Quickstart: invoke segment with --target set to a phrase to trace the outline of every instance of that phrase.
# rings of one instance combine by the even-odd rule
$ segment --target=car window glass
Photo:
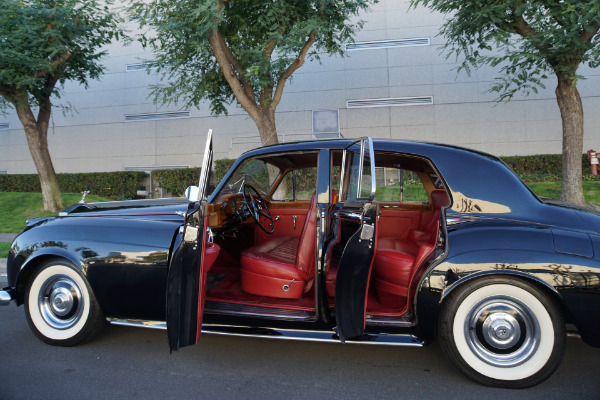
[[[273,195],[273,200],[279,201],[310,200],[313,193],[316,189],[316,185],[317,167],[292,170],[287,172],[279,186]]]
[[[278,174],[278,169],[274,166],[258,159],[250,159],[240,166],[231,177],[225,187],[222,193],[240,193],[243,184],[248,184],[255,188],[261,195],[265,195]]]
[[[421,180],[417,174],[411,171],[399,168],[381,167],[376,167],[376,172],[377,190],[375,200],[385,202],[428,202],[428,197],[427,192]]]

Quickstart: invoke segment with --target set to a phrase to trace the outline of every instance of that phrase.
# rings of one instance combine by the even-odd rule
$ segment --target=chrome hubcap
[[[38,299],[38,305],[42,316],[46,323],[56,329],[67,329],[78,323],[83,311],[83,299],[79,285],[66,275],[52,276],[42,284]]]
[[[468,345],[476,356],[488,364],[499,367],[513,367],[527,361],[535,352],[539,345],[540,337],[540,329],[534,313],[528,306],[518,299],[507,296],[498,295],[483,299],[473,306],[466,318],[464,328]]]

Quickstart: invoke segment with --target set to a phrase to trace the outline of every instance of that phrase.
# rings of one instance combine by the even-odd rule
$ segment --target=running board
[[[264,328],[257,328],[241,326],[222,326],[218,325],[204,324],[202,327],[202,333],[209,334],[242,337],[267,338],[274,339],[332,343],[341,343],[336,333],[332,331],[319,331]],[[423,347],[423,342],[413,335],[401,334],[403,335],[389,334],[365,334],[359,338],[348,340],[344,343],[415,347]],[[166,330],[166,323],[163,321],[151,321],[131,319],[106,318],[110,323],[116,325],[135,327],[141,327]]]
[[[414,324],[410,317],[403,316],[399,317],[392,317],[372,315],[367,315],[365,319],[367,326],[378,326],[401,327],[410,327],[414,326]]]
[[[206,301],[204,310],[205,314],[228,315],[243,316],[253,318],[264,318],[288,321],[308,321],[315,320],[315,313],[306,311],[276,308],[229,303]]]

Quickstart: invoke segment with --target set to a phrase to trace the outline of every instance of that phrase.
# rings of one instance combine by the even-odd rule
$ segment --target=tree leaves
[[[95,0],[2,0],[3,11],[0,15],[0,94],[11,103],[26,101],[33,106],[48,103],[51,96],[59,96],[59,88],[55,85],[72,79],[86,86],[88,79],[96,79],[104,69],[99,63],[100,58],[106,54],[101,48],[120,36],[122,32],[118,25],[120,21],[118,17],[108,9],[110,2],[102,1],[102,5]]]
[[[341,53],[343,44],[351,39],[361,24],[348,21],[377,0],[188,0],[134,1],[128,11],[147,31],[137,39],[153,51],[159,72],[163,79],[163,84],[153,87],[152,96],[157,103],[177,103],[184,107],[194,106],[198,107],[206,100],[210,101],[211,112],[216,115],[227,113],[227,105],[237,100],[217,62],[208,39],[218,31],[231,55],[230,66],[243,89],[252,93],[256,107],[276,106],[278,93],[276,87],[285,83],[281,78],[294,69],[311,35],[316,37],[307,55],[310,59],[317,59],[319,53]]]

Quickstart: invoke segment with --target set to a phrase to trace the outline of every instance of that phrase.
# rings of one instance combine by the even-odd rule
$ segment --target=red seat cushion
[[[243,266],[243,270],[260,274],[271,276],[276,278],[304,280],[297,268],[295,264],[297,247],[299,239],[296,237],[279,237],[263,244],[242,251]]]
[[[394,250],[379,249],[375,255],[374,268],[375,276],[380,279],[401,286],[408,287],[411,275],[412,267],[415,260],[414,256]]]

